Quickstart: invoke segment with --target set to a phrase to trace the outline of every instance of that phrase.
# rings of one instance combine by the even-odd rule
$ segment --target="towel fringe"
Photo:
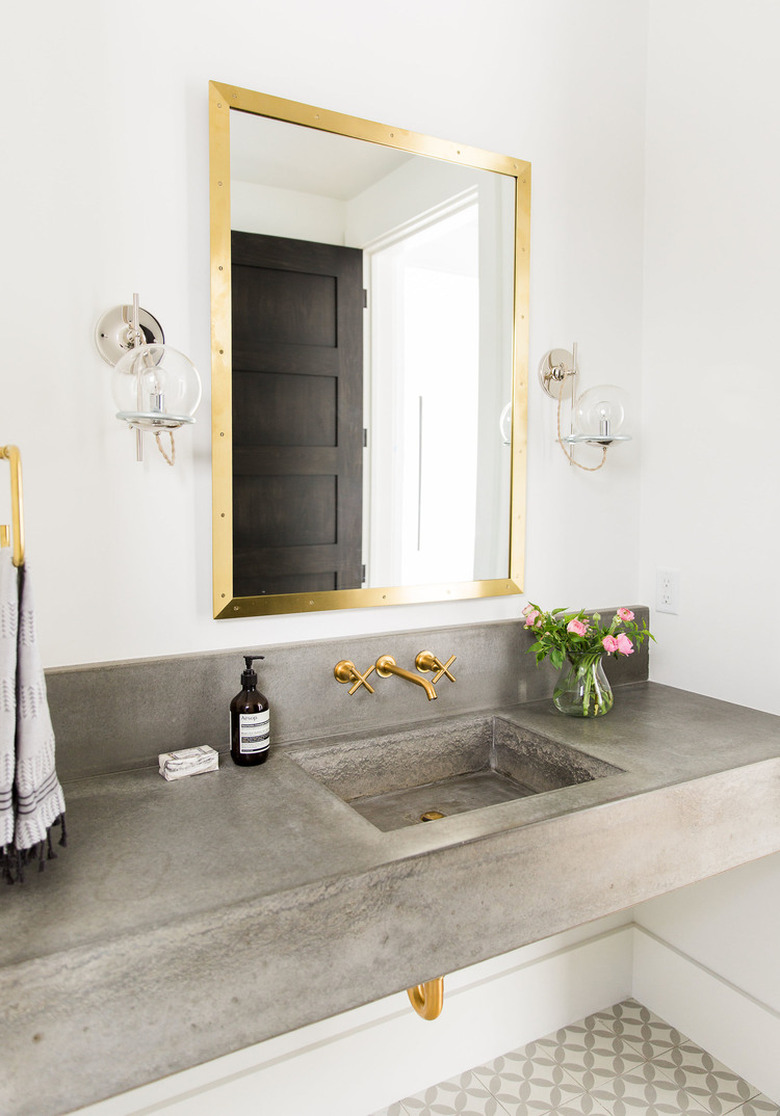
[[[14,879],[10,869],[10,864],[11,846],[6,844],[0,850],[0,867],[2,870],[2,877],[9,885],[14,883]]]
[[[45,838],[28,849],[19,850],[9,844],[0,847],[0,876],[7,884],[24,883],[24,868],[38,861],[38,873],[44,871],[46,860],[57,858],[57,854],[54,850],[52,842],[52,829],[54,825],[60,825],[61,831],[59,846],[67,847],[67,838],[64,814],[61,814],[47,830]]]

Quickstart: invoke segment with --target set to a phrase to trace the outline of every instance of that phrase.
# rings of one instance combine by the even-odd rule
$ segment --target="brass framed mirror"
[[[529,272],[530,166],[527,162],[228,85],[210,82],[210,139],[213,553],[214,618],[223,618],[498,596],[521,593],[524,561]]]

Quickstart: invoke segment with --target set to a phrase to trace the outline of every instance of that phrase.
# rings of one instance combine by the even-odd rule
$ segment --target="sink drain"
[[[423,822],[427,822],[437,820],[446,816],[444,814],[436,810],[430,810],[420,815],[420,820]]]

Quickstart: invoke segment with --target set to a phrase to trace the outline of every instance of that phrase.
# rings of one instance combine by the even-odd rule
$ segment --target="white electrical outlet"
[[[679,608],[679,571],[674,569],[658,568],[656,572],[656,611],[673,614],[678,614]]]

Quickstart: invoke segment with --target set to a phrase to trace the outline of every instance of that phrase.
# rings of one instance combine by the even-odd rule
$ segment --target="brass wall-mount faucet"
[[[398,666],[391,655],[382,655],[377,660],[375,665],[377,674],[381,677],[387,677],[394,675],[419,686],[424,689],[429,700],[435,700],[437,695],[432,683],[421,676]]]
[[[343,684],[352,684],[349,690],[350,695],[354,694],[361,686],[365,686],[369,693],[373,694],[374,690],[367,680],[375,669],[378,676],[385,678],[394,675],[423,688],[429,700],[434,700],[437,696],[434,686],[445,675],[451,682],[457,681],[449,669],[456,658],[454,654],[444,663],[429,651],[422,651],[416,655],[415,664],[419,672],[435,672],[431,682],[420,674],[399,667],[391,655],[382,655],[362,674],[351,660],[341,660],[334,668],[334,675],[337,681]]]

